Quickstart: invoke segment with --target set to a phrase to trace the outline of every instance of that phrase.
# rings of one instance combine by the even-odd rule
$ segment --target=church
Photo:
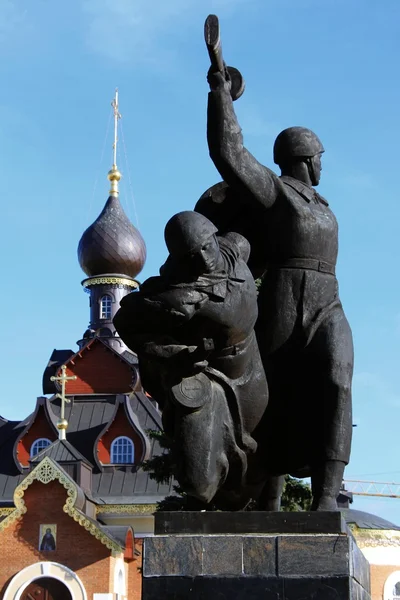
[[[128,219],[119,200],[118,183],[121,177],[116,164],[116,143],[118,115],[118,95],[113,102],[115,120],[114,163],[108,175],[111,186],[108,199],[100,215],[82,235],[78,248],[78,260],[86,276],[81,285],[89,297],[90,323],[75,349],[54,349],[44,367],[42,396],[38,397],[30,415],[18,422],[0,418],[0,598],[7,600],[84,600],[139,599],[141,595],[141,561],[143,536],[152,535],[155,504],[171,492],[171,486],[157,484],[141,466],[145,460],[161,451],[157,443],[149,437],[149,430],[161,430],[161,416],[156,404],[144,391],[141,385],[136,355],[129,351],[117,334],[112,322],[121,298],[139,287],[136,278],[146,261],[146,245],[141,235]]]

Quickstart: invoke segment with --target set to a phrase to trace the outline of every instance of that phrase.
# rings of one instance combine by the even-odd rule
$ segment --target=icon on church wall
[[[39,550],[44,552],[51,551],[56,551],[56,544],[57,534],[56,536],[57,525],[53,524],[40,524],[39,541]]]

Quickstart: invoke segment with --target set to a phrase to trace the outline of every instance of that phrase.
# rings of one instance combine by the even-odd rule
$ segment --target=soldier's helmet
[[[183,211],[173,216],[167,223],[165,227],[164,236],[169,253],[174,256],[181,256],[195,251],[202,246],[204,242],[217,232],[217,229],[211,221],[201,214],[193,211]]]
[[[290,163],[293,159],[310,158],[316,155],[324,152],[324,148],[320,140],[315,133],[309,129],[302,127],[291,127],[282,131],[277,137],[275,142],[273,151],[274,155],[274,162],[279,165]]]

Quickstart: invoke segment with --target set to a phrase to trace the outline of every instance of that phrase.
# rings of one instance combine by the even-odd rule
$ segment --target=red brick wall
[[[57,480],[46,485],[36,481],[26,490],[24,498],[28,511],[17,523],[10,526],[0,533],[0,597],[2,599],[9,580],[20,570],[38,561],[51,561],[60,563],[72,569],[78,576],[84,585],[89,599],[93,597],[93,593],[104,593],[112,591],[114,573],[110,574],[111,560],[111,551],[76,522],[62,510],[66,497],[66,491]],[[57,549],[53,552],[42,552],[38,551],[39,543],[39,524],[57,524]]]
[[[40,407],[35,419],[30,428],[23,437],[22,437],[17,446],[17,457],[21,465],[25,467],[29,466],[30,450],[32,443],[39,438],[47,438],[52,442],[56,440],[56,435],[53,429],[50,425],[45,414],[44,408]]]
[[[116,356],[113,352],[109,350],[100,342],[96,340],[86,348],[78,355],[73,359],[74,363],[69,362],[66,371],[68,376],[77,375],[77,380],[66,382],[66,393],[71,395],[80,394],[102,393],[107,394],[129,393],[132,389],[133,372],[127,363]]]
[[[399,567],[394,566],[376,565],[370,564],[371,582],[371,600],[383,600],[384,586],[386,581],[389,576],[396,571],[400,570],[400,564]]]
[[[135,554],[140,553],[140,555],[136,556],[136,560],[130,563],[129,567],[128,582],[128,596],[129,600],[141,600],[142,588],[142,561],[143,539],[135,539]]]
[[[129,422],[125,412],[124,406],[120,405],[114,420],[110,425],[109,429],[105,432],[100,440],[99,439],[97,450],[97,455],[102,464],[110,464],[111,444],[115,438],[121,436],[125,436],[131,439],[134,444],[134,459],[135,463],[141,459],[143,451],[143,444],[141,438]]]

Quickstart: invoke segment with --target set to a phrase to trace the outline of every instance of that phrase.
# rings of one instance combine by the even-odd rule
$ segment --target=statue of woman
[[[247,487],[246,477],[249,458],[256,452],[257,443],[252,434],[263,417],[268,400],[268,390],[254,331],[257,314],[257,292],[252,275],[246,264],[249,253],[249,243],[239,234],[216,235],[217,229],[208,219],[196,212],[186,211],[173,216],[165,227],[165,239],[170,255],[160,271],[160,276],[148,279],[137,292],[124,297],[114,322],[121,337],[130,348],[137,353],[143,386],[161,406],[164,430],[172,442],[176,471],[175,475],[183,489],[191,496],[206,504],[211,502],[220,508],[241,508],[253,494]]]

